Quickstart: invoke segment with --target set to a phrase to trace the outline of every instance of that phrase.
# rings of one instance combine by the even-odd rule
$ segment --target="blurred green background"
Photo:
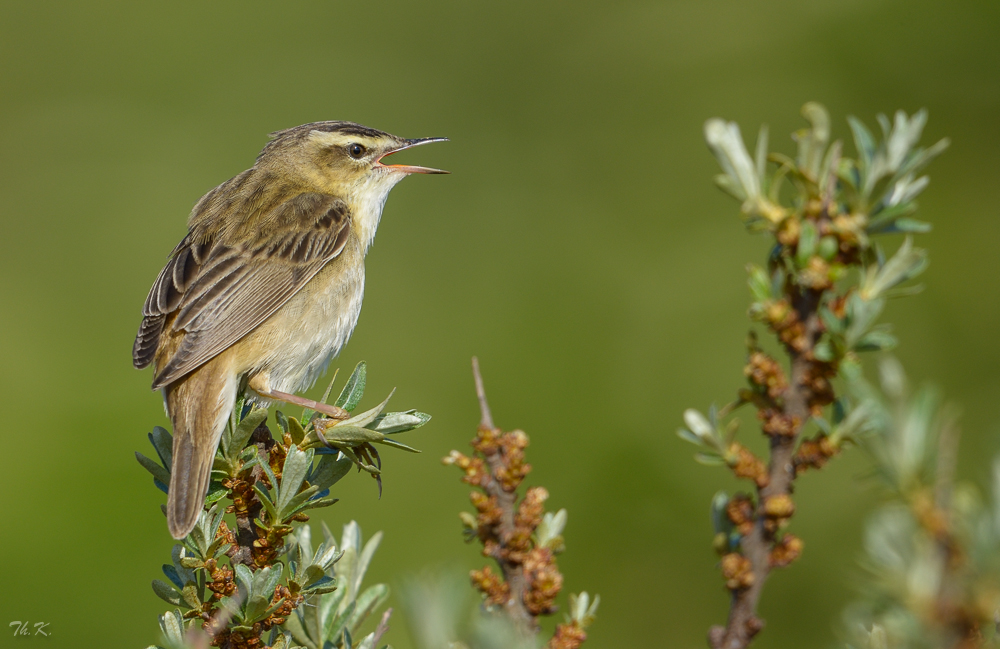
[[[1000,2],[896,1],[371,3],[50,3],[4,0],[0,5],[0,389],[3,399],[0,646],[141,647],[157,640],[156,615],[167,609],[148,587],[173,545],[158,507],[163,498],[133,458],[152,425],[166,425],[159,397],[148,390],[151,374],[131,369],[130,350],[144,296],[168,253],[184,233],[187,213],[202,193],[249,166],[271,131],[315,120],[350,119],[407,137],[446,135],[452,142],[407,153],[406,160],[451,169],[453,176],[410,178],[392,192],[368,265],[368,293],[357,332],[336,365],[349,369],[366,358],[370,373],[368,404],[398,385],[394,405],[432,412],[432,424],[408,437],[424,454],[385,453],[385,494],[379,501],[373,481],[353,474],[336,487],[343,501],[322,515],[335,530],[354,517],[368,534],[387,532],[371,575],[392,584],[427,569],[480,567],[485,561],[461,540],[457,511],[470,506],[457,472],[438,463],[451,448],[466,449],[478,419],[468,359],[479,355],[497,424],[530,434],[531,481],[549,488],[551,508],[568,507],[565,591],[600,592],[603,606],[587,647],[700,647],[709,625],[724,620],[728,604],[710,546],[709,501],[716,488],[734,486],[721,471],[694,464],[691,447],[674,437],[683,409],[727,401],[741,385],[747,303],[744,264],[766,255],[766,242],[743,233],[734,202],[712,186],[717,167],[702,141],[702,123],[712,115],[737,120],[750,137],[767,121],[775,147],[790,151],[802,103],[816,99],[830,107],[837,137],[849,136],[844,116],[855,113],[873,127],[875,113],[929,108],[926,143],[950,135],[954,146],[932,166],[920,214],[936,228],[919,240],[932,254],[923,295],[891,305],[902,358],[915,381],[932,380],[963,405],[962,472],[981,481],[998,446],[1000,241]],[[769,580],[761,609],[768,625],[759,647],[819,647],[834,643],[840,608],[851,598],[863,519],[877,498],[861,452],[856,451],[800,481],[793,530],[806,541],[803,560]],[[10,620],[49,621],[50,638],[14,639],[3,629]],[[398,649],[411,647],[400,616],[389,638]]]

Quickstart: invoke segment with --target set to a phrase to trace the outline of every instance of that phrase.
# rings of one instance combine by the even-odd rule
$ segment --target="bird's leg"
[[[331,418],[339,420],[345,420],[351,417],[349,412],[336,406],[327,404],[288,393],[271,389],[267,377],[261,374],[257,374],[250,378],[248,384],[250,388],[263,397],[307,408],[323,414]]]

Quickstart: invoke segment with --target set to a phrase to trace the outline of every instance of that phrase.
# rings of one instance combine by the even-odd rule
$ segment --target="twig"
[[[500,543],[490,554],[502,571],[504,579],[509,589],[504,606],[510,618],[522,633],[532,635],[538,631],[537,622],[524,603],[524,596],[527,590],[527,584],[522,563],[512,561],[505,550],[516,532],[517,491],[505,489],[497,478],[498,474],[507,469],[501,444],[488,444],[482,451],[489,468],[489,476],[483,480],[480,486],[488,496],[494,499],[500,511],[497,533]],[[480,435],[499,435],[500,431],[494,425],[485,392],[477,358],[473,357],[472,362],[475,385],[481,411]]]
[[[481,411],[481,419],[480,428],[484,428],[488,430],[493,430],[495,428],[485,393],[483,382],[480,371],[478,357],[472,357],[472,364],[476,391]]]
[[[748,646],[753,637],[763,628],[763,622],[756,613],[763,586],[772,568],[771,553],[774,547],[776,527],[767,510],[768,503],[777,497],[786,499],[790,498],[795,472],[793,459],[802,428],[810,417],[810,402],[812,395],[809,380],[813,372],[812,350],[822,330],[818,312],[820,293],[811,289],[797,294],[793,305],[804,328],[805,349],[786,347],[791,357],[791,380],[783,393],[781,413],[793,426],[792,435],[771,435],[770,460],[766,485],[758,488],[758,504],[755,521],[751,532],[741,539],[741,546],[744,556],[749,560],[753,576],[752,583],[746,588],[734,590],[727,625],[713,627],[709,633],[709,642],[714,649],[739,649]]]

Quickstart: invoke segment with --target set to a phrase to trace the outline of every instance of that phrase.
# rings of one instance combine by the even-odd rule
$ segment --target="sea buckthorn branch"
[[[281,434],[274,436],[266,424],[268,409],[255,408],[240,398],[222,436],[214,462],[205,506],[193,531],[173,549],[172,564],[162,567],[168,581],[153,580],[154,593],[175,607],[159,618],[166,649],[202,649],[212,646],[228,649],[317,649],[321,647],[373,649],[388,627],[388,609],[375,631],[355,642],[352,637],[369,616],[384,605],[389,593],[384,583],[361,589],[362,578],[381,539],[381,532],[363,544],[360,529],[354,521],[345,526],[340,546],[323,524],[324,540],[313,550],[307,511],[332,505],[338,500],[329,495],[330,488],[356,466],[381,482],[381,463],[375,444],[414,451],[391,436],[423,426],[431,417],[418,411],[384,412],[388,399],[369,411],[353,414],[366,388],[366,366],[362,361],[355,369],[335,402],[345,415],[339,419],[324,419],[308,409],[300,418],[274,413]],[[166,430],[157,426],[149,436],[159,462],[137,453],[138,462],[153,475],[155,485],[165,493],[170,480],[172,438]]]
[[[754,300],[748,312],[752,320],[762,323],[774,336],[786,360],[783,364],[765,350],[751,332],[744,374],[748,384],[733,403],[719,410],[712,406],[706,416],[694,410],[686,410],[680,437],[701,447],[696,457],[702,463],[728,466],[735,476],[752,481],[753,494],[717,495],[711,504],[716,531],[715,546],[731,601],[728,623],[711,629],[708,642],[716,649],[745,648],[764,625],[756,613],[763,586],[772,569],[789,565],[802,553],[803,541],[785,531],[795,510],[791,486],[798,475],[809,469],[820,469],[846,445],[873,428],[867,410],[836,394],[833,382],[839,378],[849,383],[860,379],[860,352],[889,349],[897,342],[886,326],[874,324],[888,297],[913,292],[896,287],[920,273],[926,265],[926,253],[913,247],[909,237],[889,260],[872,238],[882,234],[926,232],[930,226],[911,218],[917,196],[928,183],[918,172],[948,145],[945,139],[926,149],[917,146],[927,115],[922,111],[910,117],[898,111],[894,123],[879,115],[884,140],[879,143],[859,120],[849,118],[858,158],[845,158],[841,142],[830,143],[830,120],[824,107],[811,102],[802,109],[811,127],[793,134],[799,145],[796,158],[768,152],[767,129],[761,129],[753,159],[747,151],[737,126],[714,118],[705,125],[706,140],[725,172],[715,179],[721,188],[739,200],[747,230],[767,233],[775,240],[766,267],[751,265],[749,283]],[[735,439],[739,421],[731,418],[734,409],[752,404],[768,444],[769,458],[762,460]],[[813,437],[806,437],[807,427],[815,427]]]
[[[474,376],[481,415],[476,437],[472,440],[473,454],[467,455],[454,450],[442,461],[464,471],[462,481],[477,488],[469,495],[477,514],[461,513],[467,540],[479,539],[483,546],[482,555],[496,561],[499,574],[488,566],[470,573],[472,583],[482,593],[486,609],[503,611],[523,637],[535,637],[538,632],[538,617],[552,614],[557,610],[555,602],[564,582],[554,557],[564,549],[562,533],[566,520],[566,511],[544,512],[544,503],[550,494],[542,486],[529,487],[519,501],[519,488],[532,467],[525,460],[525,450],[529,442],[527,435],[519,430],[504,432],[494,425],[482,382],[477,359],[473,359]],[[586,638],[585,628],[592,620],[599,602],[598,596],[591,603],[586,592],[578,596],[571,596],[570,613],[546,646],[550,649],[577,649]]]

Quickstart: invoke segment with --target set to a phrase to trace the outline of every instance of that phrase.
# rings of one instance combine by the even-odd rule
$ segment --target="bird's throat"
[[[396,174],[374,174],[368,177],[353,188],[347,201],[351,210],[352,226],[366,253],[373,243],[387,196],[392,187],[403,178],[405,174]]]

